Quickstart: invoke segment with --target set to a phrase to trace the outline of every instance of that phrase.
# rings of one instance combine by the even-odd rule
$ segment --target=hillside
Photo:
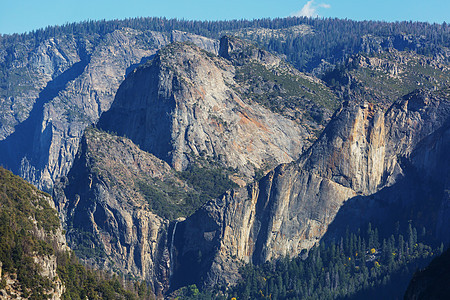
[[[80,264],[68,247],[56,211],[52,206],[53,202],[49,195],[42,192],[12,173],[4,169],[0,168],[0,277],[0,299],[84,299],[86,296],[90,298],[115,299],[148,299],[153,295],[144,283],[141,289],[139,285],[124,288],[117,278],[90,270]]]

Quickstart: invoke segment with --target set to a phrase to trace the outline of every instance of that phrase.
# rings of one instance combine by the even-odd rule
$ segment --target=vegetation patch
[[[63,300],[106,299],[112,299],[110,300],[121,299],[131,300],[138,299],[155,299],[154,295],[150,286],[146,282],[128,281],[116,275],[107,274],[103,272],[91,270],[82,265],[74,255],[69,253],[60,253],[58,256],[58,266],[57,273],[65,284],[66,290],[62,298]]]
[[[425,264],[434,256],[443,252],[443,244],[439,247],[434,247],[424,244],[426,237],[426,231],[424,227],[419,234],[415,228],[409,224],[403,233],[397,232],[386,238],[379,240],[377,228],[373,229],[370,224],[365,231],[360,230],[356,233],[348,233],[336,243],[323,243],[311,249],[305,259],[306,253],[294,259],[283,258],[275,262],[269,262],[259,266],[248,265],[241,270],[243,280],[235,287],[229,291],[229,295],[242,299],[321,299],[352,298],[359,299],[376,295],[381,298],[393,298],[397,296],[401,298],[415,269]]]
[[[347,90],[355,97],[369,102],[390,104],[399,98],[419,88],[443,88],[447,86],[450,81],[450,72],[447,66],[442,65],[438,62],[428,63],[434,59],[412,52],[390,50],[392,51],[368,55],[369,54],[359,54],[349,59],[344,63],[337,66],[323,75],[322,79],[332,88],[336,91],[340,91]]]
[[[240,269],[242,279],[236,286],[228,288],[223,286],[201,291],[194,285],[181,288],[174,293],[178,295],[183,299],[342,299],[381,299],[402,298],[410,280],[415,270],[427,264],[433,257],[442,253],[444,249],[443,244],[439,246],[430,246],[425,242],[430,239],[426,229],[422,228],[420,232],[409,223],[405,227],[403,233],[398,230],[389,237],[379,239],[378,228],[372,228],[370,222],[364,230],[359,229],[354,233],[347,233],[335,242],[322,242],[308,251],[306,249],[297,257],[291,259],[286,257],[257,266],[249,264]]]
[[[324,85],[307,79],[301,76],[297,76],[288,71],[281,68],[270,69],[261,64],[252,62],[237,69],[236,76],[236,81],[243,83],[248,89],[246,96],[265,106],[273,111],[280,113],[287,109],[300,108],[305,108],[305,102],[311,102],[319,106],[328,109],[333,110],[338,106],[337,97]]]
[[[35,262],[33,257],[37,255],[41,256],[54,254],[54,250],[51,243],[51,239],[40,239],[37,230],[40,229],[44,231],[46,235],[51,236],[59,227],[59,220],[54,210],[50,208],[48,195],[42,193],[19,177],[0,167],[0,259],[4,273],[12,274],[16,274],[17,280],[20,284],[20,291],[23,297],[29,297],[33,299],[46,299],[46,293],[54,287],[49,278],[45,277],[40,274],[41,267]]]
[[[172,180],[163,181],[155,179],[151,179],[138,181],[138,187],[150,206],[150,209],[155,213],[164,218],[171,220],[181,217],[187,217],[196,211],[201,205],[210,200],[219,197],[228,190],[238,186],[228,178],[227,173],[223,168],[200,167],[192,164],[189,168],[177,174],[178,178],[188,184],[184,189],[180,187],[180,183],[177,183]]]
[[[16,279],[18,284],[12,287],[19,292],[21,297],[35,300],[46,299],[50,298],[52,290],[56,287],[50,278],[42,275],[42,268],[34,259],[56,255],[57,261],[57,273],[65,287],[65,291],[62,296],[63,300],[106,299],[155,299],[151,288],[146,283],[126,280],[115,275],[109,275],[105,273],[87,268],[80,263],[72,251],[65,251],[55,248],[54,234],[61,227],[55,210],[48,204],[50,196],[38,190],[19,177],[0,167],[0,259],[2,266],[2,276],[0,280],[0,289],[7,288],[6,275]],[[37,230],[42,230],[45,234],[43,239]]]

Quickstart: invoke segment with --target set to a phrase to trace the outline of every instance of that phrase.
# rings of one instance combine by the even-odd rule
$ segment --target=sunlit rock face
[[[448,171],[443,171],[448,161],[443,155],[448,146],[448,131],[442,129],[450,115],[450,104],[447,96],[423,91],[418,91],[399,100],[386,111],[368,103],[346,102],[336,114],[316,143],[294,163],[281,165],[254,184],[232,191],[219,199],[211,201],[180,225],[179,248],[180,274],[184,273],[194,261],[201,261],[203,267],[195,279],[208,285],[233,283],[238,279],[237,271],[243,262],[259,263],[284,256],[295,257],[304,249],[308,249],[321,239],[346,201],[373,195],[387,187],[395,187],[397,182],[405,177],[410,178],[410,171],[405,169],[404,161],[410,161],[417,169],[441,170],[448,180]],[[430,220],[430,225],[443,229],[448,224],[441,215],[438,220]],[[354,210],[358,216],[351,217],[360,219],[372,217],[369,212]],[[432,143],[427,141],[427,137],[444,130]],[[399,205],[416,205],[417,200],[411,199]],[[187,278],[179,277],[180,283],[191,282],[193,277]],[[445,207],[449,199],[437,199]],[[392,197],[384,201],[399,202],[398,198]],[[373,214],[380,213],[382,209],[374,210]],[[439,160],[444,164],[437,166]]]

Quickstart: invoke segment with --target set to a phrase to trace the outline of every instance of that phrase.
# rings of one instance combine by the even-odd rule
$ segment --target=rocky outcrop
[[[450,115],[450,103],[445,92],[435,94],[425,91],[418,91],[401,99],[385,112],[380,108],[368,103],[347,102],[335,115],[319,139],[297,162],[279,166],[255,184],[231,192],[221,198],[210,202],[180,225],[175,244],[179,247],[177,261],[181,274],[195,262],[200,262],[204,268],[194,276],[177,278],[180,285],[196,282],[208,285],[233,283],[236,279],[237,270],[241,262],[259,263],[285,256],[295,257],[304,249],[308,249],[321,239],[345,202],[360,196],[370,196],[387,187],[394,185],[405,176],[405,166],[402,160],[414,161],[414,151],[425,138],[446,124]]]
[[[302,151],[309,131],[294,122],[272,112],[237,92],[239,86],[234,79],[236,69],[229,61],[202,51],[197,47],[187,44],[172,44],[159,52],[153,61],[136,69],[119,88],[115,101],[110,110],[102,116],[98,126],[105,130],[112,131],[130,138],[143,149],[166,161],[178,171],[184,170],[199,157],[214,161],[224,167],[236,169],[243,178],[248,181],[258,169],[267,170],[281,163],[295,160]]]
[[[303,24],[280,29],[258,28],[246,28],[234,31],[227,31],[227,35],[233,35],[243,39],[254,41],[270,39],[276,39],[280,40],[284,42],[289,38],[294,38],[300,36],[304,36],[314,34],[314,30],[312,26]]]
[[[113,100],[118,87],[128,73],[140,63],[148,59],[163,46],[173,41],[191,41],[208,50],[217,52],[218,42],[210,39],[176,31],[167,34],[159,32],[134,30],[125,28],[105,35],[99,38],[87,35],[82,39],[67,36],[45,40],[37,47],[20,48],[13,49],[15,60],[9,65],[11,76],[15,76],[15,72],[24,75],[19,77],[18,86],[26,85],[31,87],[24,89],[9,88],[6,93],[0,93],[2,117],[0,131],[0,151],[3,164],[30,182],[43,189],[50,190],[56,177],[67,174],[73,161],[81,137],[86,126],[96,122],[102,113],[108,110]]]
[[[298,123],[302,127],[306,128],[310,134],[305,140],[305,148],[309,147],[323,129],[333,113],[339,106],[340,101],[332,91],[319,79],[310,75],[300,72],[281,57],[262,49],[254,44],[231,36],[223,36],[220,41],[219,55],[230,61],[235,68],[235,79],[238,84],[238,90],[245,98],[249,98],[268,109]]]
[[[219,41],[208,38],[198,35],[177,30],[172,30],[171,35],[171,42],[189,42],[194,44],[200,48],[209,52],[217,55],[218,54],[219,46]]]
[[[129,140],[93,129],[88,129],[85,133],[72,169],[66,177],[62,177],[55,185],[54,196],[57,207],[67,231],[68,245],[88,264],[104,269],[130,275],[152,283],[156,292],[161,294],[168,286],[170,274],[169,244],[169,221],[152,212],[149,200],[142,191],[141,182],[156,182],[170,184],[175,191],[176,185],[182,191],[188,188],[184,183],[177,179],[168,164],[141,150]]]
[[[391,106],[394,100],[412,92],[418,88],[439,90],[445,88],[448,84],[450,80],[450,71],[448,61],[448,55],[444,54],[442,56],[431,57],[414,52],[408,51],[399,51],[392,47],[382,51],[380,47],[380,50],[367,53],[359,53],[348,58],[343,66],[337,67],[323,76],[323,79],[333,86],[336,92],[351,95],[355,98],[385,105],[386,109]]]

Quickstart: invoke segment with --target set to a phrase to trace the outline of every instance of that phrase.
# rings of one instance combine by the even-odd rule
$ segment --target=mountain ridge
[[[447,24],[437,25],[287,18],[274,20],[215,22],[207,23],[170,20],[135,20],[73,24],[20,36],[2,37],[0,41],[0,100],[1,122],[0,161],[39,187],[53,192],[68,242],[88,265],[144,280],[162,297],[172,290],[194,284],[201,289],[218,288],[226,295],[226,287],[240,280],[239,268],[248,263],[260,265],[286,257],[306,256],[309,249],[323,241],[337,243],[347,229],[364,228],[369,221],[378,226],[381,234],[389,235],[395,227],[395,220],[428,228],[424,236],[448,243],[448,176],[449,68],[449,28]],[[230,36],[230,31],[250,40]],[[386,250],[373,249],[386,256]]]

